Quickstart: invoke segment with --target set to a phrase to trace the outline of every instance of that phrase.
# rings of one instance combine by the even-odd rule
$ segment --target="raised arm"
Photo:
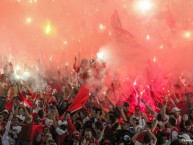
[[[122,107],[119,107],[119,109],[121,113],[121,115],[124,121],[128,121]]]
[[[26,107],[24,107],[24,113],[27,120],[27,124],[30,124],[32,121],[32,117],[29,113]]]
[[[114,103],[107,97],[109,96],[105,96],[105,97],[107,100],[113,107],[114,109],[116,107]]]
[[[101,132],[100,131],[100,136],[98,140],[99,141],[101,141],[103,138],[106,127],[106,124],[104,122],[103,127],[103,128]]]
[[[147,128],[147,132],[152,140],[153,142],[152,143],[156,145],[157,141],[157,139],[155,135],[153,134],[151,130]]]
[[[77,70],[78,66],[77,65],[77,58],[75,56],[74,60],[73,69],[76,70]]]
[[[166,115],[167,102],[168,100],[165,98],[164,97],[163,106],[161,109],[161,116],[162,114],[164,121],[166,119],[167,113]]]
[[[32,90],[27,83],[24,82],[24,86],[28,91],[32,92]]]
[[[154,132],[157,126],[158,122],[158,120],[156,118],[153,122],[151,129],[151,132]]]
[[[175,107],[176,105],[175,101],[169,96],[168,95],[168,99],[172,105],[172,107]]]
[[[6,129],[3,135],[2,140],[3,145],[8,145],[9,144],[9,140],[8,136],[10,129],[11,121],[13,117],[12,113],[11,113],[8,120],[6,127]]]

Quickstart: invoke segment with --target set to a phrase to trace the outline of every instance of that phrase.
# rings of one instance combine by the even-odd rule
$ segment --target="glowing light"
[[[48,35],[49,34],[54,34],[52,33],[56,30],[55,29],[51,23],[49,22],[48,22],[44,25],[44,29],[43,27],[44,31],[44,33]]]
[[[98,60],[99,59],[103,59],[104,58],[104,54],[102,52],[98,52],[97,55]]]
[[[30,72],[28,71],[24,71],[19,74],[15,73],[14,76],[14,78],[18,80],[21,79],[27,80],[30,76]],[[20,68],[19,67],[19,69],[20,69]]]
[[[36,0],[30,0],[28,1],[30,4],[35,3],[38,1]]]
[[[163,45],[160,45],[160,49],[163,49]]]
[[[136,9],[141,11],[144,12],[150,10],[152,7],[152,2],[149,0],[138,0],[136,3]]]
[[[146,39],[149,40],[150,39],[150,35],[146,35]]]
[[[20,70],[20,66],[18,64],[16,67],[16,71]]]
[[[47,24],[44,31],[45,31],[46,34],[49,34],[51,31],[51,25],[49,24]]]
[[[52,61],[52,56],[50,56],[49,60]]]
[[[27,17],[26,19],[26,23],[31,23],[32,22],[32,18],[31,17]]]
[[[155,63],[157,61],[156,57],[154,57],[153,60]]]
[[[99,24],[99,29],[103,31],[106,29],[106,26],[102,24]]]
[[[27,71],[26,71],[22,74],[26,77],[29,77],[30,73]]]
[[[191,33],[189,32],[185,32],[184,35],[184,37],[189,38],[191,37]]]
[[[67,41],[65,39],[64,44],[67,45]]]
[[[133,84],[135,87],[137,84],[136,79]]]
[[[15,79],[17,79],[17,80],[21,78],[19,75],[15,75]]]

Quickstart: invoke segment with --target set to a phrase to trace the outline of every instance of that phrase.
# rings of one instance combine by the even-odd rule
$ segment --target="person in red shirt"
[[[40,144],[41,145],[46,145],[46,143],[48,136],[47,134],[49,133],[49,127],[45,125],[43,129],[42,133],[39,133],[36,138],[36,142]]]
[[[34,117],[34,119],[35,124],[42,125],[52,125],[53,123],[53,119],[55,115],[54,114],[50,115],[50,118],[47,118],[46,116],[46,112],[43,110],[39,110],[37,114],[38,115]],[[34,114],[32,115],[34,116]]]
[[[188,102],[187,97],[184,93],[180,98],[179,100],[176,96],[175,94],[174,97],[174,103],[176,104],[173,104],[181,110],[180,113],[181,115],[189,111]]]
[[[75,61],[73,67],[76,72],[77,72],[78,78],[78,83],[81,85],[83,85],[85,82],[88,75],[87,73],[88,69],[87,71],[88,60],[86,59],[82,59],[81,62],[80,66],[77,65],[77,59],[75,56]]]
[[[130,111],[130,104],[128,102],[124,102],[122,107],[127,120],[129,120],[130,116],[134,114]]]
[[[22,128],[18,138],[18,141],[17,145],[30,145],[32,142],[32,136],[33,124],[34,124],[32,116],[31,116],[26,107],[24,107],[24,112],[25,120],[23,124],[22,123]]]

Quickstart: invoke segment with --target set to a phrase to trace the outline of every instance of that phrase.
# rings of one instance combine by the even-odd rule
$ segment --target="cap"
[[[25,121],[25,117],[21,115],[16,115],[16,117],[22,121]]]
[[[181,110],[182,109],[177,108],[179,107],[174,107],[172,110],[172,112],[177,112]]]
[[[189,140],[191,140],[190,136],[187,134],[181,134],[183,135],[178,135],[178,137],[182,138],[188,141]]]
[[[8,110],[4,110],[3,113],[5,113],[9,114],[9,111]]]
[[[126,141],[130,141],[131,139],[129,135],[124,135],[123,140]]]

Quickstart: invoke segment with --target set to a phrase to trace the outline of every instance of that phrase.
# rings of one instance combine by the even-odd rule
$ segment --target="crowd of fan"
[[[70,112],[68,108],[81,87],[72,86],[68,84],[63,84],[57,80],[48,81],[50,88],[43,91],[32,91],[27,82],[19,83],[21,82],[11,83],[9,80],[9,75],[2,74],[0,80],[0,129],[1,143],[4,145],[57,145],[133,145],[188,145],[192,144],[193,132],[192,124],[193,122],[193,105],[192,92],[181,86],[177,89],[185,90],[180,93],[175,92],[173,93],[163,94],[163,100],[159,101],[158,100],[153,88],[149,89],[151,95],[148,97],[153,100],[157,107],[156,109],[152,109],[151,104],[148,104],[146,100],[142,99],[140,93],[138,97],[138,105],[136,105],[134,110],[130,109],[132,101],[125,101],[119,106],[115,105],[110,97],[106,96],[104,101],[99,101],[92,96],[88,100],[81,109]],[[78,73],[84,68],[84,64],[78,68],[75,63],[74,68]],[[65,91],[61,89],[58,91],[53,93],[53,88],[61,88],[62,85],[65,85]],[[141,102],[145,107],[145,111],[140,107]],[[127,97],[135,96],[132,93]],[[85,59],[82,63],[86,63]]]

